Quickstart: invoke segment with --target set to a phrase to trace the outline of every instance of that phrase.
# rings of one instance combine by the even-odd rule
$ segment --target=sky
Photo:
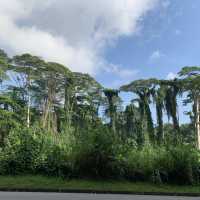
[[[7,51],[11,56],[16,54],[29,53],[39,56],[49,61],[54,61],[63,64],[73,71],[88,73],[95,77],[103,86],[111,88],[116,88],[133,80],[151,77],[173,79],[183,66],[194,65],[199,65],[200,39],[200,27],[199,23],[200,15],[199,9],[200,5],[200,0],[90,0],[0,0],[0,47]],[[124,100],[128,102],[131,98],[124,94],[123,95]],[[186,117],[181,114],[181,121],[187,121]]]

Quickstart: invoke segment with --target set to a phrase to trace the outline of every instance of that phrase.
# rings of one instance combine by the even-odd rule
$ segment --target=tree
[[[180,133],[178,110],[177,98],[182,95],[182,87],[180,81],[177,79],[173,79],[175,80],[160,80],[160,84],[164,89],[165,90],[164,99],[165,109],[169,120],[171,117],[172,119],[174,130],[174,141],[177,142],[179,137]]]
[[[159,144],[160,144],[164,141],[164,137],[163,120],[163,114],[164,106],[164,102],[166,91],[166,87],[162,86],[159,82],[161,81],[157,81],[155,82],[157,85],[154,90],[152,95],[153,97],[154,102],[156,105],[157,125],[158,123],[157,134],[157,139]]]
[[[72,97],[71,97],[73,104],[73,118],[74,124],[77,128],[82,127],[86,127],[90,124],[93,123],[94,126],[96,121],[100,120],[99,119],[98,114],[99,116],[99,108],[103,101],[102,92],[103,87],[92,77],[88,74],[85,74],[76,72],[74,73],[73,74],[73,84]]]
[[[182,86],[184,89],[184,91],[188,92],[187,98],[185,102],[186,103],[193,103],[193,111],[194,121],[193,123],[196,130],[197,140],[197,146],[199,150],[200,148],[200,67],[196,66],[192,66],[194,67],[184,67],[179,73],[179,75],[181,79]]]
[[[116,133],[116,108],[115,101],[114,101],[116,96],[117,98],[118,96],[119,91],[117,90],[108,89],[104,89],[104,93],[108,100],[109,109],[110,123],[111,131],[112,129],[113,133]]]
[[[43,79],[38,80],[36,83],[39,91],[40,92],[39,96],[43,98],[40,99],[40,104],[42,104],[42,127],[47,129],[49,131],[55,133],[57,133],[60,128],[61,124],[60,126],[61,121],[60,116],[58,113],[60,108],[64,100],[64,108],[67,113],[66,109],[68,109],[70,105],[66,105],[66,99],[69,91],[66,91],[67,83],[68,79],[68,75],[71,73],[68,68],[60,64],[52,62],[47,62],[49,63],[45,63],[43,73],[42,72]]]
[[[133,138],[140,144],[141,142],[142,144],[142,137],[141,139],[142,134],[141,123],[140,110],[133,102],[129,105],[127,105],[124,113],[125,117],[125,129],[126,137]]]
[[[73,73],[69,72],[71,73],[67,73],[65,77],[65,82],[64,89],[65,87],[64,94],[64,113],[65,111],[64,117],[65,125],[66,129],[70,129],[72,125],[73,108],[74,103],[73,100],[73,94],[74,82]]]
[[[3,81],[3,80],[7,78],[6,71],[8,69],[9,63],[9,59],[7,55],[4,51],[0,49],[0,85]]]
[[[139,98],[136,98],[135,101],[137,101],[139,105],[141,121],[141,128],[143,131],[144,134],[145,127],[146,125],[147,127],[148,135],[145,134],[146,135],[142,136],[143,143],[145,139],[154,142],[155,138],[154,128],[153,121],[150,108],[151,98],[152,94],[154,90],[156,79],[150,79],[146,80],[138,80],[134,81],[127,85],[121,86],[120,89],[122,91],[128,92],[132,92],[136,94]]]
[[[39,57],[30,55],[31,54],[22,54],[24,55],[16,56],[13,59],[14,64],[12,67],[12,68],[15,72],[19,73],[24,76],[24,87],[26,92],[27,102],[27,126],[29,129],[30,125],[30,118],[31,100],[31,89],[32,79],[37,76],[42,68],[39,67],[43,66],[44,63]],[[39,69],[40,68],[40,71]]]

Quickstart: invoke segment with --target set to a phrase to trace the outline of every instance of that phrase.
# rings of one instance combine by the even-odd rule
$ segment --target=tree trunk
[[[163,142],[164,138],[163,123],[163,116],[162,105],[158,103],[156,105],[157,121],[158,127],[157,135],[158,143],[161,144]]]
[[[153,143],[155,140],[154,130],[154,126],[152,117],[151,112],[149,105],[150,104],[146,104],[145,106],[145,108],[146,106],[145,111],[147,122],[147,128],[149,141]]]
[[[30,106],[31,102],[30,93],[28,96],[28,102],[27,115],[27,126],[29,129],[30,125]]]
[[[57,118],[55,111],[55,107],[54,105],[56,93],[55,95],[55,83],[53,79],[52,77],[52,79],[48,81],[48,93],[44,108],[42,120],[42,124],[43,128],[45,128],[49,131],[53,133],[57,133],[57,122],[56,118]]]
[[[115,125],[116,120],[115,113],[112,113],[111,116],[111,126],[113,133],[116,133],[116,123]]]
[[[72,83],[67,81],[69,80],[66,80],[65,87],[65,101],[64,106],[65,116],[65,120],[67,128],[68,130],[71,126],[72,122],[72,118],[73,106],[71,101],[72,89],[71,87],[73,87],[69,84]]]
[[[29,129],[30,125],[30,111],[31,101],[30,90],[29,92],[30,88],[30,83],[31,85],[29,75],[28,77],[27,84],[27,88],[28,92],[27,90],[28,96],[28,104],[27,108],[28,106],[27,111],[27,126]]]
[[[178,135],[180,133],[180,129],[178,115],[178,108],[176,96],[173,96],[172,98],[173,100],[172,101],[174,105],[171,109],[172,118],[174,130],[175,130]]]
[[[179,121],[177,117],[177,115],[173,115],[175,116],[172,116],[173,126],[174,128],[177,132],[178,134],[180,130],[179,124]]]
[[[200,96],[197,96],[196,101],[196,119],[195,122],[196,120],[195,125],[196,123],[195,127],[196,125],[197,140],[197,147],[200,151]]]
[[[116,132],[116,120],[115,107],[113,103],[113,97],[110,97],[109,100],[110,114],[110,123],[111,129],[115,135]]]
[[[46,101],[45,99],[43,114],[42,120],[42,124],[43,128],[45,128],[47,123],[47,118],[49,113],[50,107],[49,99],[47,99]]]

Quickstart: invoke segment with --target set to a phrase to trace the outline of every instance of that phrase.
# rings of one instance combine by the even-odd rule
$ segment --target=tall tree
[[[196,130],[197,140],[197,146],[199,150],[200,148],[200,67],[196,66],[191,66],[193,67],[184,67],[179,73],[179,77],[180,75],[182,85],[184,89],[188,94],[185,103],[193,103],[193,116],[194,120],[193,123]]]
[[[65,111],[64,118],[65,124],[64,126],[69,130],[71,128],[72,124],[73,108],[74,103],[73,98],[74,82],[73,73],[70,72],[66,74],[65,79],[65,84],[64,89],[65,87],[64,94],[64,113]]]
[[[156,86],[152,95],[154,102],[156,106],[157,123],[158,127],[157,128],[157,139],[159,144],[160,144],[164,141],[164,137],[163,122],[163,118],[164,102],[166,90],[166,87],[162,86],[159,82],[161,81],[157,81],[155,82]]]
[[[42,73],[43,78],[39,80],[36,82],[40,92],[40,97],[43,97],[40,99],[40,103],[42,106],[42,127],[47,129],[47,130],[51,132],[56,133],[59,131],[60,127],[61,119],[59,119],[60,116],[58,112],[64,101],[64,108],[66,108],[66,95],[68,94],[65,94],[66,90],[65,90],[67,82],[66,81],[70,72],[68,68],[60,64],[52,62],[47,62],[49,63],[45,63],[45,65],[44,69]]]
[[[102,103],[103,100],[102,95],[102,91],[103,87],[93,78],[90,75],[76,72],[74,73],[73,74],[73,93],[72,91],[73,97],[72,95],[73,102],[74,122],[78,128],[81,124],[82,128],[85,124],[86,127],[90,122],[95,124],[95,121],[99,119],[98,117],[99,113],[99,108]]]
[[[173,79],[175,80],[161,80],[161,85],[165,87],[165,98],[164,103],[165,101],[165,107],[167,114],[167,115],[169,119],[172,118],[174,130],[175,135],[174,133],[175,140],[179,139],[176,137],[179,135],[180,131],[179,122],[178,107],[177,98],[182,95],[182,87],[180,81],[177,79]]]
[[[138,107],[133,102],[129,105],[127,105],[124,113],[125,117],[125,125],[126,137],[132,138],[136,139],[138,143],[141,143],[142,138],[140,138],[142,134],[141,126],[141,122],[140,111]]]
[[[140,114],[143,133],[145,132],[145,126],[147,126],[148,135],[145,134],[143,137],[144,139],[149,140],[154,143],[155,137],[153,121],[150,108],[151,98],[152,94],[154,90],[156,80],[154,79],[149,79],[147,80],[138,80],[134,81],[127,85],[121,86],[120,89],[122,91],[128,92],[132,92],[136,94],[139,97],[134,100],[137,100],[139,105],[140,110]]]
[[[20,73],[23,77],[24,75],[24,87],[26,92],[27,102],[27,126],[29,129],[30,125],[30,120],[31,100],[31,89],[32,81],[40,72],[39,68],[42,69],[39,67],[43,66],[44,63],[39,57],[30,55],[31,54],[22,54],[24,55],[16,56],[13,59],[14,64],[13,67],[12,67],[15,72]]]
[[[111,131],[112,129],[113,133],[116,133],[116,109],[115,98],[119,96],[118,95],[119,91],[118,90],[108,89],[104,89],[104,93],[108,100],[109,109],[110,123]]]

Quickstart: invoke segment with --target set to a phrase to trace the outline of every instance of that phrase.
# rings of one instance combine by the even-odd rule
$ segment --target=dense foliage
[[[51,176],[91,178],[126,179],[133,181],[150,181],[156,183],[167,183],[194,184],[200,182],[200,157],[199,153],[200,143],[200,67],[184,67],[175,80],[163,80],[151,79],[134,81],[127,85],[121,86],[119,90],[106,89],[88,74],[71,72],[68,68],[57,63],[47,62],[38,57],[27,54],[16,56],[10,59],[2,49],[0,55],[0,174],[4,175],[29,174],[41,174]],[[191,122],[187,124],[180,124],[178,113],[178,100],[182,100],[184,105],[192,105],[191,111],[185,114],[190,116]],[[119,94],[121,91],[134,93],[134,98],[129,105],[124,106]],[[156,109],[156,124],[152,115],[152,106]],[[167,124],[164,119],[165,113],[169,120]]]

